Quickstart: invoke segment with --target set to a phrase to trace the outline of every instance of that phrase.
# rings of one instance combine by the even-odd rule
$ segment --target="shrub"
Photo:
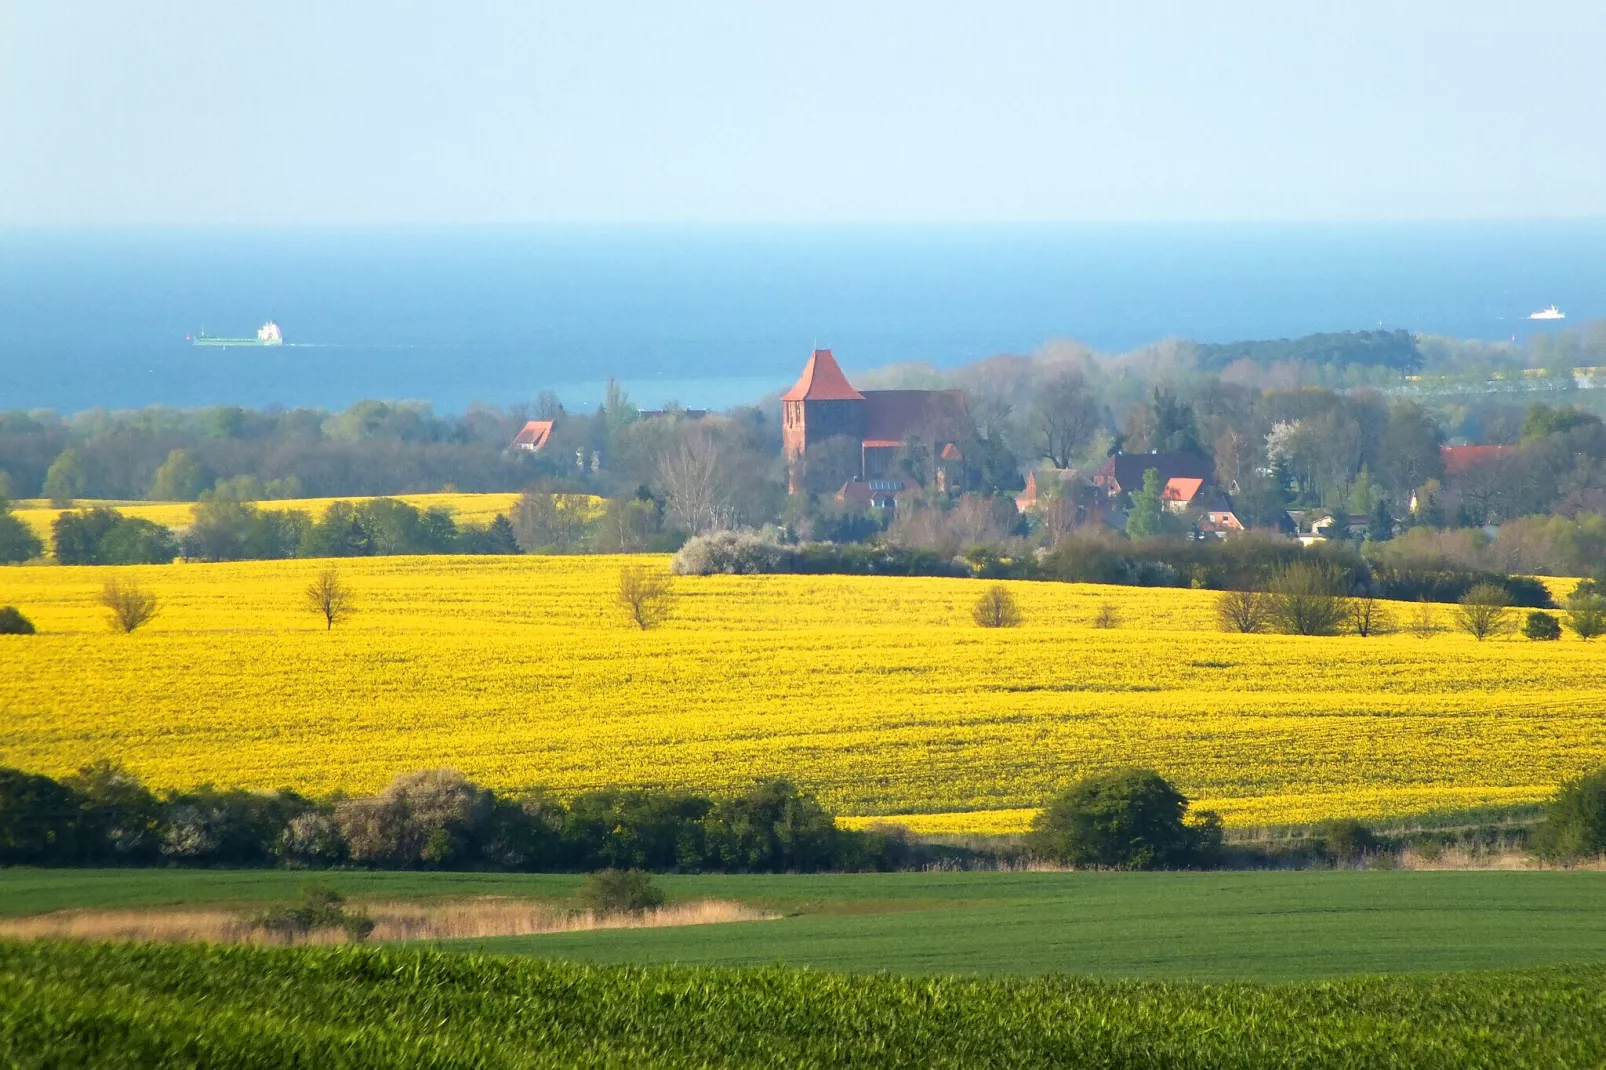
[[[1559,640],[1561,636],[1561,626],[1553,615],[1540,611],[1532,611],[1527,614],[1523,628],[1523,633],[1528,639],[1538,641],[1550,641]]]
[[[1140,870],[1181,867],[1202,862],[1210,828],[1219,840],[1219,822],[1204,821],[1205,838],[1183,822],[1189,801],[1154,770],[1127,768],[1086,777],[1053,801],[1034,819],[1027,840],[1030,850],[1046,859],[1071,865]]]
[[[146,591],[132,580],[121,580],[114,578],[106,581],[101,594],[101,605],[110,611],[109,624],[115,630],[129,634],[151,620],[158,612],[158,602],[154,594]]]
[[[1419,602],[1416,608],[1408,619],[1406,627],[1413,635],[1420,639],[1429,639],[1441,631],[1432,606],[1428,601],[1424,600]]]
[[[1118,608],[1114,603],[1106,602],[1100,605],[1099,609],[1092,622],[1093,627],[1100,629],[1112,629],[1119,626],[1119,613]]]
[[[1509,633],[1512,627],[1510,597],[1503,588],[1490,584],[1479,584],[1463,595],[1457,604],[1455,619],[1458,626],[1479,641],[1491,637]]]
[[[1344,617],[1344,605],[1342,599],[1346,576],[1336,567],[1320,562],[1297,562],[1277,572],[1269,585],[1273,618],[1284,633],[1310,636],[1335,635]]]
[[[588,875],[580,894],[581,900],[589,909],[597,913],[629,913],[638,914],[662,906],[666,896],[653,882],[650,874],[636,869],[625,870],[610,868]]]
[[[671,572],[678,575],[736,574],[741,575],[776,573],[795,571],[796,550],[766,540],[751,532],[718,531],[692,538],[672,557]]]
[[[1375,852],[1380,848],[1380,842],[1369,827],[1354,819],[1341,819],[1330,822],[1323,826],[1320,832],[1323,851],[1337,863],[1355,863],[1361,861],[1364,856]]]
[[[1569,627],[1582,639],[1589,640],[1606,633],[1606,596],[1595,592],[1593,583],[1586,587],[1576,591],[1565,602]]]
[[[321,885],[303,886],[299,902],[294,905],[270,909],[250,917],[248,925],[287,939],[307,936],[316,931],[342,930],[352,942],[361,942],[373,931],[375,924],[365,912],[346,910],[344,898],[332,889]]]
[[[490,793],[451,769],[423,770],[396,776],[378,798],[348,800],[336,805],[334,820],[354,862],[407,867],[461,865],[473,860],[491,822],[493,803]]]
[[[667,620],[671,611],[673,599],[672,576],[645,568],[627,567],[620,570],[616,600],[641,630],[647,630]]]
[[[1272,621],[1274,607],[1271,598],[1263,592],[1249,590],[1223,592],[1216,600],[1216,613],[1218,624],[1223,631],[1250,634],[1264,631]]]
[[[14,606],[0,607],[0,635],[31,635],[37,631],[31,621]]]
[[[1565,783],[1549,805],[1543,821],[1535,828],[1531,842],[1536,855],[1550,861],[1569,862],[1582,858],[1598,856],[1606,851],[1606,769],[1601,769],[1579,779]]]
[[[1007,587],[1001,584],[995,584],[987,589],[978,600],[972,610],[972,618],[978,626],[988,628],[1011,627],[1019,626],[1022,622],[1022,615],[1014,597]]]

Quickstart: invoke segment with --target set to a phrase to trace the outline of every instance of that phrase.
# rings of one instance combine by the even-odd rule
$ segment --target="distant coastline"
[[[342,407],[361,397],[424,398],[446,410],[526,400],[549,388],[579,406],[612,374],[645,403],[719,407],[747,400],[757,382],[784,380],[813,345],[831,345],[847,367],[862,369],[912,361],[948,368],[999,353],[1029,353],[1056,339],[1077,339],[1101,351],[1120,352],[1170,336],[1217,342],[1384,326],[1463,338],[1518,339],[1559,325],[1525,318],[1536,308],[1559,304],[1573,329],[1606,315],[1606,220],[1285,226],[1176,224],[926,227],[566,227],[231,230],[0,230],[0,408],[130,408],[153,404]],[[188,347],[183,336],[203,325],[220,332],[252,329],[270,314],[300,345],[265,352]]]

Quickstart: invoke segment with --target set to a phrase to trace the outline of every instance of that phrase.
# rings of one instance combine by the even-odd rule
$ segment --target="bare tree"
[[[334,624],[349,617],[355,610],[353,594],[344,584],[335,568],[326,568],[304,591],[305,603],[308,609],[322,616],[326,622],[326,631],[331,630]]]
[[[1251,634],[1265,631],[1272,621],[1274,608],[1271,598],[1266,593],[1255,591],[1225,591],[1216,599],[1216,614],[1219,627],[1224,631]]]
[[[1003,584],[995,584],[987,589],[974,606],[972,615],[976,624],[981,627],[994,628],[1019,626],[1022,622],[1022,615],[1012,593]]]
[[[1494,636],[1506,634],[1513,628],[1510,596],[1504,589],[1493,584],[1483,583],[1475,586],[1460,598],[1455,613],[1455,619],[1458,626],[1479,641]]]
[[[1395,630],[1396,624],[1395,616],[1385,601],[1368,594],[1348,598],[1344,604],[1345,619],[1351,631],[1358,636],[1363,638],[1375,635],[1382,635]]]
[[[676,525],[694,535],[702,534],[719,527],[729,514],[720,467],[720,450],[712,436],[705,431],[699,430],[683,436],[660,457],[657,468],[658,479],[664,491],[668,515]]]
[[[574,549],[584,538],[591,511],[591,499],[584,494],[554,493],[527,491],[519,498],[514,515],[515,534],[520,548],[529,554],[544,551],[567,552]]]
[[[1041,385],[1032,412],[1033,449],[1057,468],[1068,468],[1075,457],[1088,443],[1101,426],[1099,407],[1082,373],[1073,369],[1065,369]]]
[[[1113,602],[1103,602],[1093,620],[1093,627],[1101,629],[1112,629],[1119,626],[1119,613],[1118,608]]]
[[[646,630],[667,620],[671,612],[674,595],[672,577],[666,573],[639,567],[627,567],[620,570],[617,600],[640,630]]]
[[[104,584],[100,599],[101,605],[110,611],[109,625],[115,630],[129,634],[151,620],[158,613],[158,601],[155,595],[146,591],[131,579],[121,580],[114,577]]]
[[[1285,633],[1309,636],[1334,635],[1344,619],[1343,589],[1344,578],[1340,570],[1324,564],[1297,562],[1281,570],[1269,584],[1273,618]]]
[[[1422,639],[1431,638],[1441,630],[1435,615],[1432,604],[1424,598],[1419,604],[1408,620],[1406,627],[1416,637]]]

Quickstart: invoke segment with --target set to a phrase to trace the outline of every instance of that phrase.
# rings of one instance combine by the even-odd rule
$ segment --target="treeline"
[[[1264,366],[1292,362],[1345,366],[1380,366],[1403,372],[1414,372],[1421,369],[1424,359],[1414,336],[1406,330],[1318,333],[1291,340],[1243,341],[1219,344],[1196,344],[1194,349],[1201,369],[1219,371],[1236,361],[1247,361]]]
[[[1488,585],[1503,590],[1513,606],[1548,608],[1555,606],[1545,585],[1534,578],[1457,567],[1433,558],[1414,559],[1398,554],[1374,561],[1353,544],[1323,543],[1306,548],[1293,541],[1255,532],[1229,539],[1156,538],[1133,540],[1103,528],[1074,530],[1051,549],[1010,558],[983,546],[951,559],[930,551],[888,546],[783,545],[751,533],[716,533],[690,540],[672,559],[672,570],[680,574],[834,573],[856,575],[954,576],[1217,590],[1262,590],[1292,566],[1314,564],[1334,578],[1332,596],[1363,594],[1388,600],[1455,602],[1477,587]]]
[[[291,791],[197,790],[153,793],[123,769],[103,761],[61,781],[0,766],[0,865],[128,865],[337,867],[590,871],[610,868],[692,872],[796,872],[886,869],[900,865],[908,844],[899,836],[844,830],[816,800],[784,780],[761,782],[745,793],[719,797],[667,790],[590,791],[565,802],[541,791],[499,795],[447,769],[401,774],[378,796],[316,800]]]

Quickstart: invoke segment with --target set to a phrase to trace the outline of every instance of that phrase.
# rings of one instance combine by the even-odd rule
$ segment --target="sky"
[[[0,224],[36,226],[720,222],[1235,221],[1606,217],[1606,84],[1599,47],[1606,34],[1606,4],[1587,2],[1121,0],[1117,2],[710,2],[310,0],[0,0]]]

